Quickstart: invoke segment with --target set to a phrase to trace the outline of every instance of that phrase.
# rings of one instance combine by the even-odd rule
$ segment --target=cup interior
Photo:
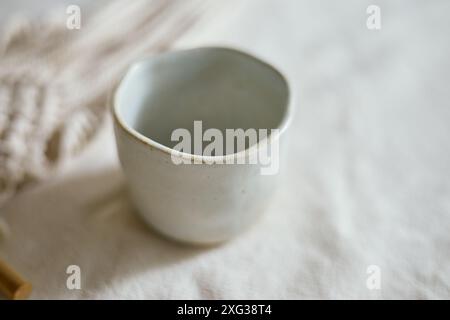
[[[289,90],[285,78],[271,66],[247,54],[232,49],[218,48],[200,48],[162,54],[137,63],[131,67],[116,91],[114,106],[116,115],[130,129],[165,147],[173,148],[177,141],[171,141],[172,132],[179,128],[185,128],[193,134],[194,121],[202,121],[202,129],[216,128],[222,132],[225,138],[225,129],[274,129],[282,127],[286,121],[288,110]]]

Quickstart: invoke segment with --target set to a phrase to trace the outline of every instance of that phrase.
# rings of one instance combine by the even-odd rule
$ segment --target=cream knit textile
[[[145,54],[165,50],[192,26],[207,17],[219,5],[219,1],[207,1],[199,0],[181,1],[154,0],[150,1],[116,1],[103,8],[86,22],[82,19],[81,30],[70,30],[66,28],[65,16],[60,15],[38,23],[25,20],[15,22],[6,30],[0,48],[0,205],[29,182],[44,178],[63,162],[83,149],[98,130],[107,112],[107,99],[110,88],[130,62]]]

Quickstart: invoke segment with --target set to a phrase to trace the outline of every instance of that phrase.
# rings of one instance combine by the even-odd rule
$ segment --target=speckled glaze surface
[[[197,159],[201,164],[175,164],[172,160],[172,146],[170,142],[170,132],[179,127],[190,127],[193,120],[201,120],[210,128],[255,128],[279,129],[276,140],[283,140],[289,122],[291,102],[288,85],[284,77],[271,66],[245,53],[229,48],[199,48],[166,53],[143,60],[132,65],[114,92],[112,99],[112,107],[118,153],[128,184],[132,200],[139,214],[156,230],[173,239],[196,244],[212,244],[227,240],[248,227],[263,213],[276,184],[276,175],[261,175],[261,164],[207,164],[204,156],[184,153],[179,157]],[[248,156],[248,150],[227,156]]]

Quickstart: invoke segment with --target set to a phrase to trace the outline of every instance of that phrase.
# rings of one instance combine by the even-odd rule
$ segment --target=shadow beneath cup
[[[186,246],[168,240],[151,231],[134,211],[129,201],[121,172],[116,168],[94,174],[60,179],[21,194],[10,202],[2,211],[2,215],[9,226],[10,234],[0,245],[0,255],[33,283],[34,291],[31,298],[60,298],[71,299],[75,298],[108,297],[102,294],[102,290],[109,292],[114,289],[116,283],[133,280],[143,273],[151,274],[175,264],[191,259],[206,249]],[[81,271],[81,290],[69,290],[66,284],[69,276],[66,272],[69,265],[78,265]],[[141,298],[152,298],[143,291]],[[115,292],[115,298],[120,298],[120,292]]]

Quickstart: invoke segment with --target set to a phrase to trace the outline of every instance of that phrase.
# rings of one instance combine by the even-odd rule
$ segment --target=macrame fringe
[[[150,53],[166,50],[200,20],[209,15],[213,18],[218,6],[226,2],[201,0],[179,1],[155,0],[123,1],[119,0],[113,2],[83,23],[81,30],[68,30],[63,20],[52,14],[47,20],[36,22],[23,18],[17,19],[6,28],[0,46],[0,205],[10,198],[26,185],[44,179],[63,163],[85,149],[100,128],[108,113],[107,98],[109,91],[126,67],[134,60]]]

